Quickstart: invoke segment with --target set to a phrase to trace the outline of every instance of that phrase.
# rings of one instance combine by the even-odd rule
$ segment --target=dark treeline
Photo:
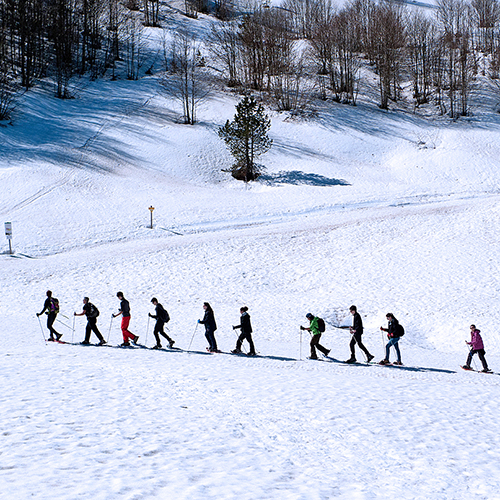
[[[196,19],[201,11],[217,16],[208,40],[197,40],[188,33],[179,34],[170,48],[163,47],[164,68],[173,75],[177,73],[179,93],[185,104],[186,123],[194,123],[196,96],[207,94],[199,88],[207,83],[207,71],[201,77],[198,68],[205,64],[200,52],[208,46],[226,85],[245,91],[256,91],[280,110],[302,109],[312,97],[354,105],[361,91],[360,82],[363,70],[368,66],[378,76],[379,106],[386,110],[390,103],[407,97],[409,87],[415,108],[431,102],[437,106],[440,112],[454,118],[468,114],[471,89],[478,74],[494,79],[499,79],[500,59],[500,9],[498,0],[440,0],[436,9],[419,10],[383,0],[353,0],[340,9],[327,0],[285,0],[280,7],[257,6],[246,8],[228,0],[184,0],[185,15]],[[0,119],[6,118],[18,91],[30,89],[39,78],[51,78],[55,83],[56,97],[71,98],[70,79],[87,74],[92,80],[107,75],[115,79],[116,62],[120,61],[128,79],[137,79],[144,61],[143,26],[161,27],[163,4],[156,0],[0,0]],[[165,88],[176,80],[167,75],[161,82]]]

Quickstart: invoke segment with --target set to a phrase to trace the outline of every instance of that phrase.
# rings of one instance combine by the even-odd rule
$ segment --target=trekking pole
[[[65,323],[58,319],[55,320],[64,326],[69,329],[71,329],[71,327]]]
[[[67,320],[71,319],[67,316],[59,312],[58,314],[65,318],[65,319],[69,319]]]
[[[75,326],[75,321],[76,317],[74,314],[73,318],[73,322],[72,335],[72,344],[74,340]]]
[[[39,323],[43,338],[44,338],[44,342],[46,342],[46,339],[44,334],[42,325],[41,324],[40,318],[37,314],[37,318]]]
[[[113,321],[114,318],[112,313],[111,317],[109,330],[108,333],[107,343],[108,342],[109,342],[110,335]]]
[[[196,332],[198,327],[198,323],[196,323],[196,324],[190,343],[188,349],[189,352]]]
[[[247,355],[247,352],[243,345],[243,342],[241,345],[241,349],[245,355],[246,353]],[[238,331],[237,333],[235,329],[233,329],[234,332],[237,337],[238,339],[239,337]]]
[[[302,328],[300,328],[300,333],[299,354],[299,361],[301,360],[302,356]]]
[[[145,344],[143,345],[147,346],[148,333],[149,331],[150,317],[148,313],[148,318],[146,334]]]
[[[478,370],[478,368],[475,360],[473,356],[471,356],[472,363],[474,364],[474,367],[477,372]],[[465,342],[467,345],[469,352],[469,354],[472,350],[472,346],[470,346],[465,340]]]

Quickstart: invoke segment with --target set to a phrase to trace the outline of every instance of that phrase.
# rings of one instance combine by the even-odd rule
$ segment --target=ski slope
[[[0,499],[250,499],[500,499],[498,399],[500,364],[498,293],[500,117],[491,111],[497,98],[494,91],[474,103],[474,116],[450,124],[446,118],[427,120],[403,110],[384,112],[368,101],[353,107],[318,103],[315,115],[300,118],[271,112],[273,148],[261,161],[268,168],[263,180],[245,187],[221,171],[232,164],[216,129],[234,114],[235,97],[216,93],[199,108],[200,123],[192,127],[179,124],[179,104],[159,93],[155,75],[136,82],[93,82],[79,89],[75,100],[64,102],[53,100],[49,85],[24,94],[13,124],[0,128],[0,215],[13,224],[15,256],[0,254],[2,346],[0,376]],[[101,348],[45,343],[35,313],[40,311],[48,288],[62,303],[57,328],[67,341],[83,341],[86,320],[74,317],[86,295],[102,311],[97,324],[111,345],[122,343],[118,319],[110,321],[118,306],[116,291],[122,290],[132,307],[131,330],[152,347],[151,298],[155,295],[171,314],[170,333],[181,351]],[[349,357],[349,332],[333,327],[350,324],[349,305],[356,303],[365,323],[364,342],[378,361],[384,357],[385,314],[392,311],[408,332],[400,343],[405,367],[339,363]],[[493,375],[462,372],[470,323],[481,329]],[[331,349],[332,360],[308,361],[308,333],[299,334],[308,311],[325,318],[328,326],[321,343]],[[239,307],[249,306],[258,358],[227,355],[235,346]],[[196,326],[205,300],[212,304],[219,327],[215,335],[224,354],[207,354],[204,333]],[[150,230],[148,206],[154,206],[154,228]]]

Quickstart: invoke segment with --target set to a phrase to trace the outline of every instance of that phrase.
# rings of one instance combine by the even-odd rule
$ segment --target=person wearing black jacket
[[[53,328],[53,323],[55,322],[57,315],[59,311],[59,307],[57,299],[52,298],[52,291],[48,290],[46,293],[47,298],[45,300],[43,308],[41,312],[36,314],[39,318],[44,312],[47,312],[47,326],[50,335],[47,341],[59,340],[63,335],[59,333]]]
[[[217,329],[214,313],[209,303],[207,301],[202,305],[205,312],[203,320],[198,320],[199,324],[205,324],[205,335],[210,346],[206,349],[210,352],[220,352],[218,349],[214,333]]]
[[[386,346],[386,357],[379,364],[385,365],[390,363],[389,359],[390,353],[390,347],[394,346],[397,356],[397,361],[392,364],[397,365],[402,365],[401,359],[401,355],[398,343],[400,339],[400,330],[399,323],[392,313],[387,313],[386,318],[388,321],[388,328],[380,327],[380,330],[387,332],[387,336],[389,340]]]
[[[168,336],[164,331],[164,326],[170,319],[168,313],[158,301],[154,296],[151,300],[151,302],[155,307],[155,316],[148,312],[148,316],[156,320],[154,331],[154,335],[156,339],[157,344],[152,349],[159,349],[162,347],[160,339],[161,334],[169,343],[169,347],[172,348],[175,342],[175,341]]]
[[[87,318],[87,322],[85,336],[84,341],[80,343],[84,345],[89,345],[90,343],[91,332],[94,332],[97,337],[98,337],[99,341],[98,345],[102,345],[107,344],[105,340],[97,327],[97,317],[99,313],[96,307],[90,302],[88,297],[83,297],[83,311],[79,313],[74,312],[74,316],[81,316],[85,315]]]
[[[353,304],[350,308],[350,311],[353,316],[353,324],[350,330],[352,336],[350,346],[351,355],[350,359],[345,362],[350,363],[356,363],[355,349],[355,345],[358,344],[358,346],[365,354],[367,358],[367,362],[369,362],[375,357],[369,353],[369,352],[362,342],[363,327],[362,320],[360,315],[357,311],[357,307]]]
[[[233,326],[233,330],[237,329],[241,329],[241,333],[237,340],[236,347],[231,353],[239,354],[243,351],[241,351],[242,344],[245,339],[248,341],[250,349],[248,355],[251,356],[255,356],[256,354],[254,345],[252,337],[252,329],[251,325],[250,316],[247,311],[248,311],[248,307],[245,306],[240,308],[241,317],[240,320],[240,325]]]
[[[139,336],[134,334],[128,330],[129,325],[131,318],[130,310],[130,306],[129,302],[125,298],[122,292],[120,290],[116,295],[120,302],[120,306],[118,311],[116,314],[112,314],[113,319],[121,314],[122,316],[121,327],[123,339],[123,343],[119,346],[126,347],[130,346],[130,340],[132,340],[132,343],[137,344]]]

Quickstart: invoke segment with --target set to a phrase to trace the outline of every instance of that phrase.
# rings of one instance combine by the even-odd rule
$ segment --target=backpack
[[[57,298],[51,298],[50,303],[50,313],[59,313],[59,302]]]
[[[99,315],[100,314],[98,308],[94,305],[91,302],[90,305],[88,317],[91,318],[97,318]]]
[[[164,313],[163,318],[164,323],[168,323],[170,321],[170,317],[169,314],[166,309],[164,309]]]
[[[321,333],[325,332],[326,326],[324,320],[322,318],[318,318],[318,328]]]
[[[404,328],[399,322],[396,328],[396,335],[397,337],[401,337],[404,336],[405,332]]]

